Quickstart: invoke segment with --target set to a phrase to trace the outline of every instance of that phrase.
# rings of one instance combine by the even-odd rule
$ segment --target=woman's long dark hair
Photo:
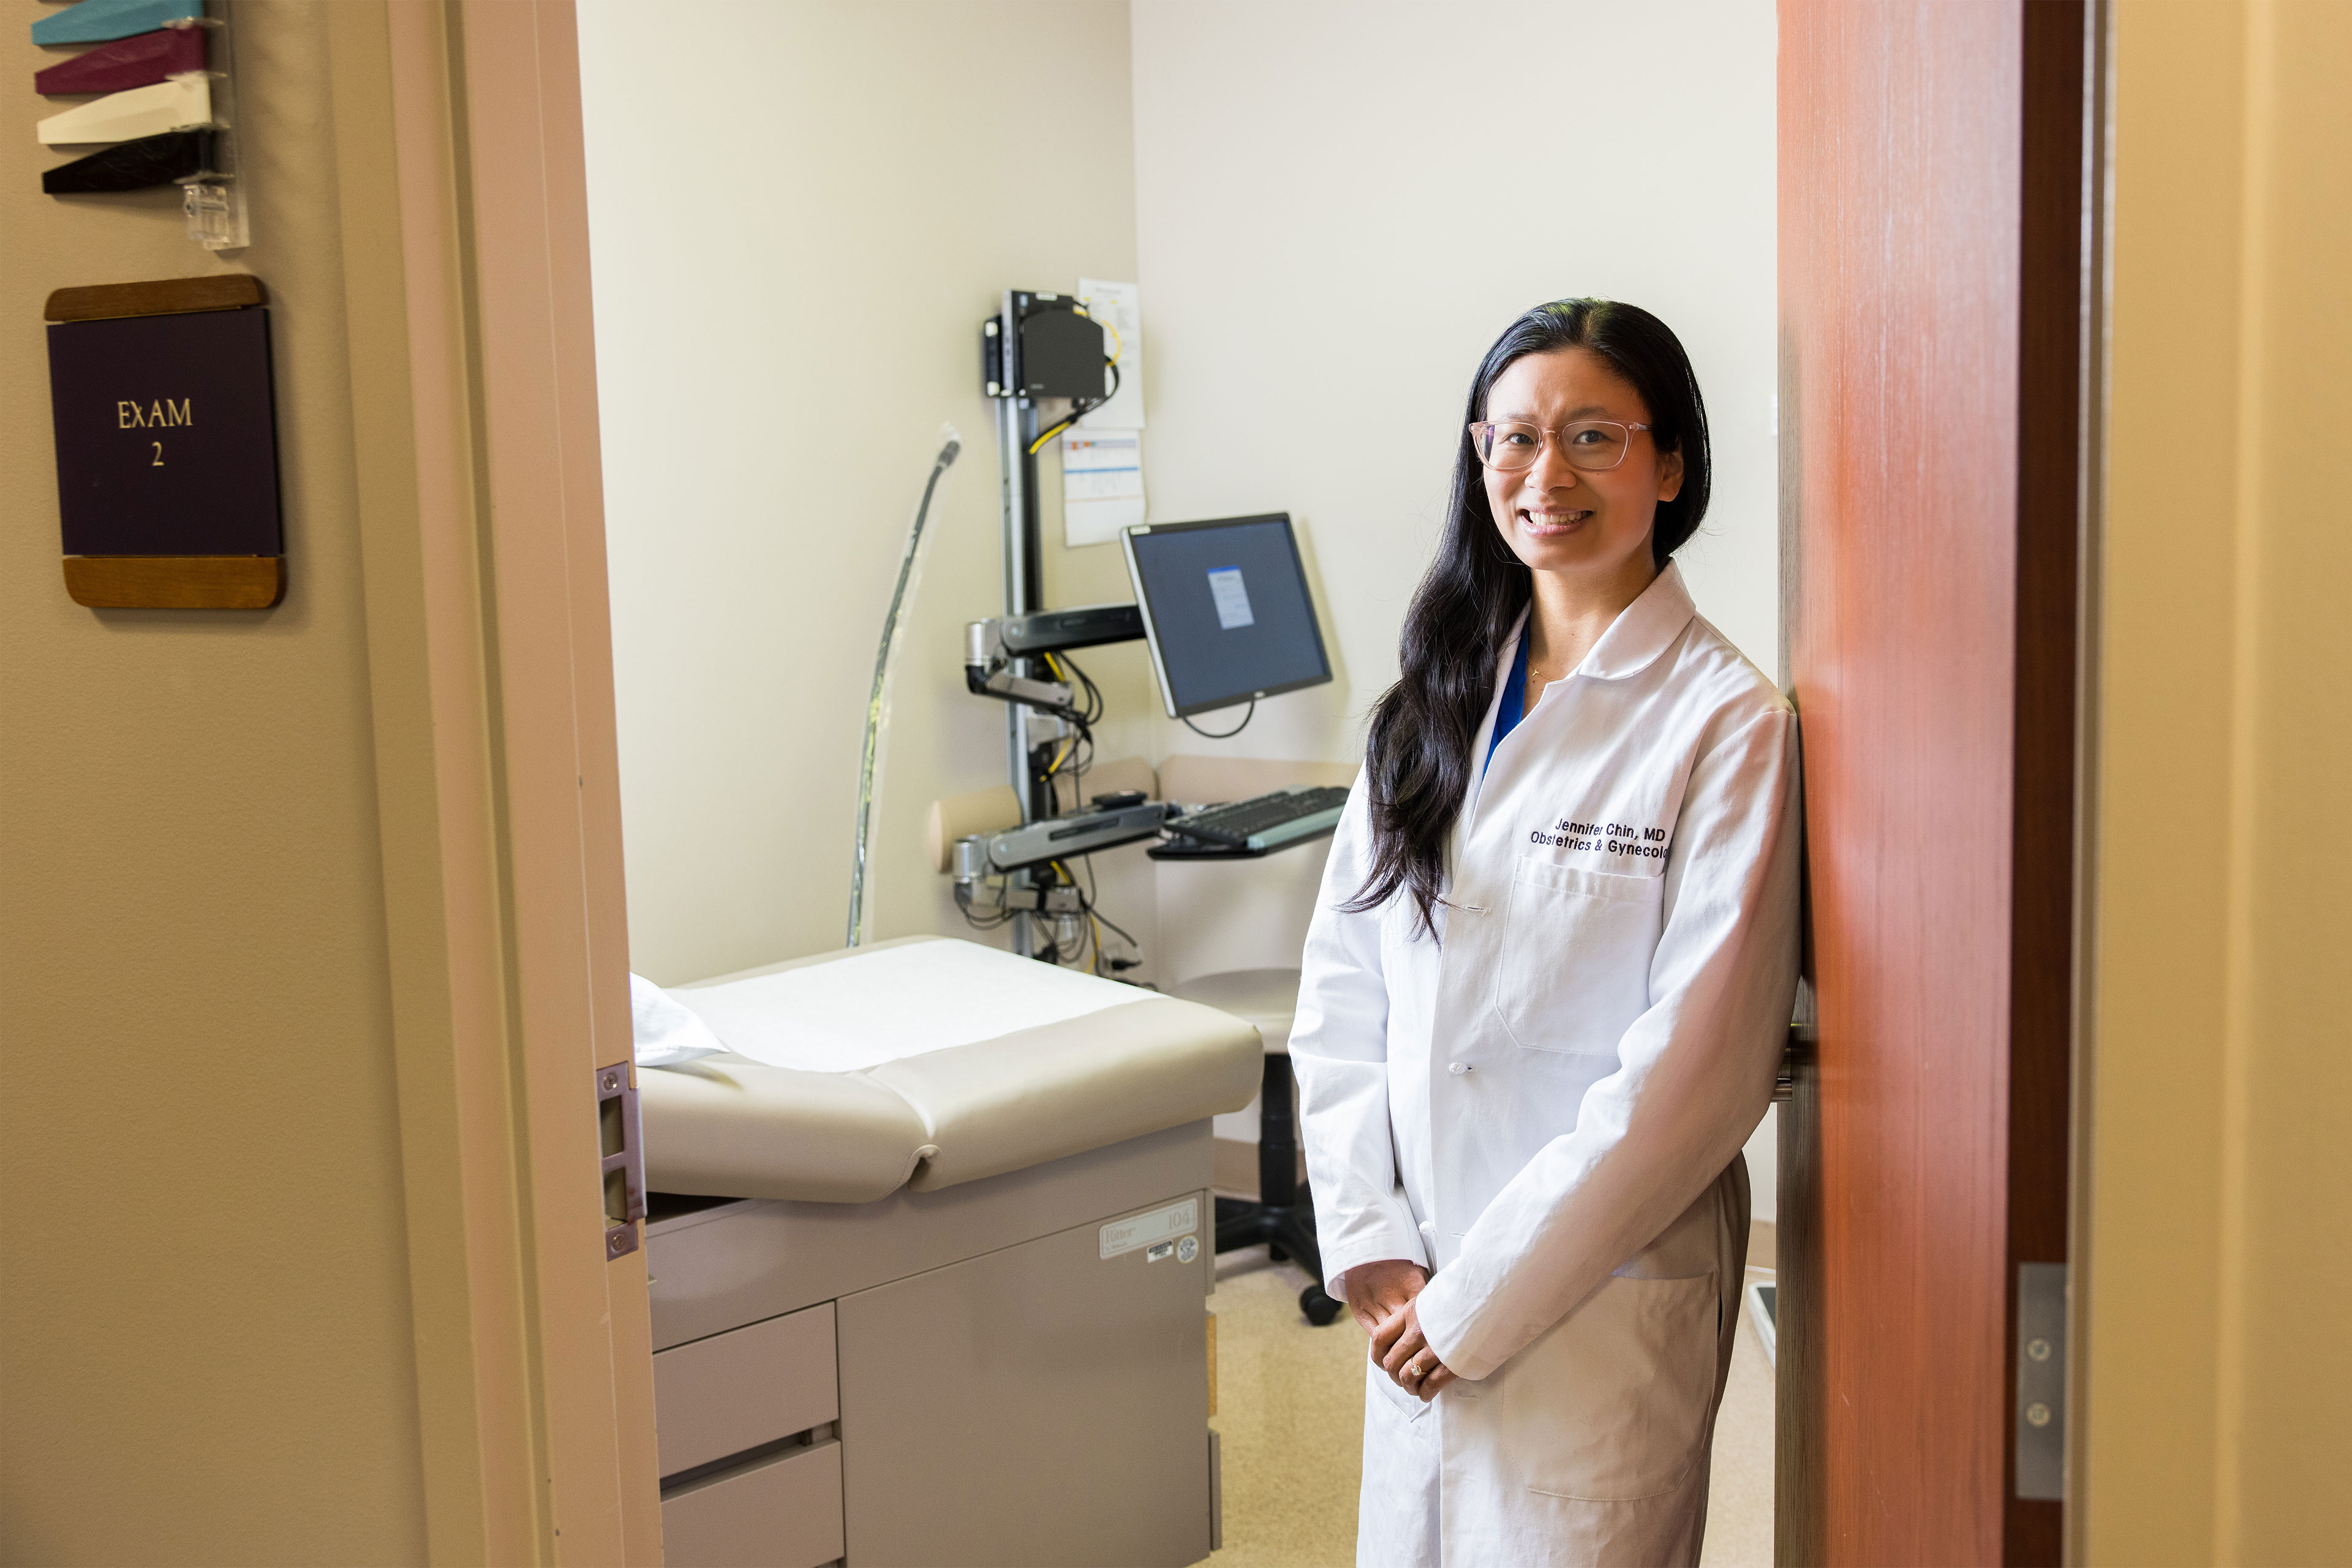
[[[1372,861],[1365,884],[1346,908],[1361,910],[1379,907],[1403,889],[1415,903],[1420,927],[1429,930],[1444,881],[1446,846],[1476,765],[1471,749],[1494,693],[1501,649],[1531,597],[1531,575],[1497,531],[1479,461],[1465,430],[1459,439],[1447,521],[1439,553],[1408,608],[1401,641],[1401,677],[1374,707],[1366,749]],[[1639,394],[1647,408],[1655,450],[1680,454],[1684,472],[1678,495],[1656,507],[1651,548],[1659,567],[1693,534],[1706,513],[1710,489],[1708,434],[1701,393],[1684,347],[1662,321],[1637,307],[1599,299],[1572,299],[1535,307],[1517,319],[1485,355],[1470,389],[1464,425],[1482,419],[1492,385],[1510,364],[1529,354],[1581,347],[1598,354]]]

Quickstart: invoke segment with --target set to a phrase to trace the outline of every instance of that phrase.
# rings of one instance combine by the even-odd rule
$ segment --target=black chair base
[[[1265,1244],[1272,1259],[1297,1261],[1313,1279],[1298,1297],[1300,1310],[1313,1326],[1326,1326],[1337,1320],[1343,1307],[1325,1291],[1311,1195],[1297,1178],[1297,1151],[1292,1118],[1292,1079],[1286,1056],[1267,1055],[1262,1080],[1259,1155],[1259,1202],[1223,1197],[1216,1198],[1216,1250],[1220,1253]]]
[[[1220,1196],[1216,1200],[1216,1244],[1219,1253],[1265,1244],[1273,1259],[1296,1261],[1315,1279],[1299,1293],[1301,1312],[1317,1327],[1335,1322],[1343,1307],[1324,1290],[1311,1205],[1302,1204],[1276,1208],[1258,1203]]]

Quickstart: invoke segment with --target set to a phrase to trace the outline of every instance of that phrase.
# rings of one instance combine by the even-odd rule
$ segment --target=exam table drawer
[[[831,1441],[670,1494],[662,1502],[664,1560],[668,1568],[816,1568],[844,1556],[840,1443]]]
[[[660,1473],[665,1479],[796,1435],[838,1418],[834,1304],[825,1303],[688,1343],[653,1355]]]

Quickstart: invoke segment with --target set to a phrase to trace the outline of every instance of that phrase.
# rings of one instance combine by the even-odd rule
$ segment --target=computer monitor
[[[1179,718],[1331,680],[1331,672],[1288,514],[1281,513],[1174,524],[1139,525],[1123,531],[1124,550],[1165,708],[1171,717]]]

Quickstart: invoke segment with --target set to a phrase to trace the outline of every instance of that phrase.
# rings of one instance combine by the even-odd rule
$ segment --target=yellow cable
[[[1109,333],[1113,341],[1113,352],[1106,362],[1110,364],[1117,364],[1123,353],[1123,339],[1114,325],[1108,320],[1093,317],[1090,309],[1083,305],[1074,307],[1074,313],[1093,321],[1103,331]]]
[[[1048,766],[1046,772],[1049,776],[1056,773],[1073,752],[1077,738],[1074,735],[1066,739],[1063,751]],[[1059,661],[1051,651],[1042,655],[1050,671],[1057,679],[1066,682],[1069,679]]]
[[[1105,363],[1109,366],[1117,366],[1123,355],[1123,338],[1109,321],[1093,317],[1085,307],[1076,307],[1075,313],[1092,321],[1112,338],[1113,351]],[[1028,449],[1028,454],[1034,456],[1054,437],[1075,424],[1081,416],[1074,414],[1043,433]]]
[[[1074,735],[1066,740],[1063,750],[1049,765],[1046,771],[1048,777],[1056,774],[1074,752],[1077,738]],[[1051,651],[1042,656],[1057,680],[1067,682],[1070,679],[1061,663]]]

